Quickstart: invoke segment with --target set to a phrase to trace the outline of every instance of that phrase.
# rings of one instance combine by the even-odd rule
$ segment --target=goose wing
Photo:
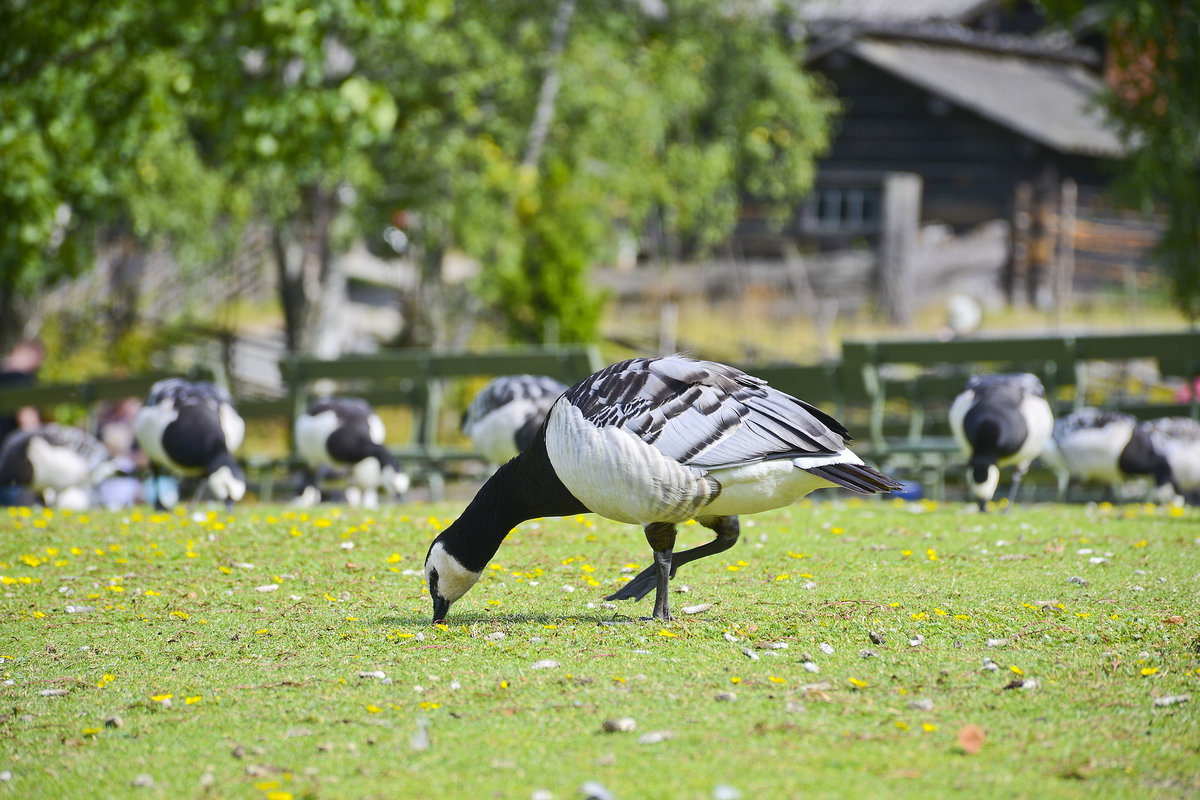
[[[768,386],[766,382],[727,365],[672,356],[660,358],[638,358],[612,365],[578,384],[569,391],[566,398],[595,426],[619,426],[680,463],[703,468],[735,466],[770,459],[833,454],[843,451],[849,434],[836,420],[807,403]]]
[[[510,403],[520,400],[527,400],[535,407],[545,410],[569,388],[555,379],[545,376],[523,374],[500,376],[489,382],[475,397],[469,405],[463,417],[462,425],[464,432],[489,413]]]

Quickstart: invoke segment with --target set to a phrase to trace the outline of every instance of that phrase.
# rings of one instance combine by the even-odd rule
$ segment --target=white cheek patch
[[[442,599],[452,603],[462,597],[481,578],[482,572],[474,572],[463,566],[458,560],[448,553],[442,543],[436,543],[432,548],[426,560],[425,573],[427,584],[432,571],[436,571],[438,575],[437,590]]]

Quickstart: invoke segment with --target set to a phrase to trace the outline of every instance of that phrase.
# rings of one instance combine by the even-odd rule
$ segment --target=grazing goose
[[[90,505],[94,486],[116,470],[105,447],[99,440],[78,428],[49,424],[30,431],[18,431],[9,435],[0,449],[0,485],[19,485],[40,496],[44,505],[70,508],[79,510]]]
[[[1170,470],[1170,480],[1176,492],[1180,495],[1192,494],[1200,488],[1200,422],[1186,417],[1159,418],[1142,423],[1154,447],[1167,460]]]
[[[349,470],[346,501],[352,506],[377,507],[380,487],[389,495],[403,495],[409,487],[409,478],[400,468],[398,461],[384,446],[385,430],[383,422],[368,403],[360,399],[335,397],[313,400],[305,413],[297,418],[294,429],[296,449],[307,465],[305,484],[300,496],[301,503],[310,505],[319,502],[318,473],[326,469]]]
[[[1125,480],[1132,477],[1150,475],[1154,477],[1160,492],[1171,490],[1171,472],[1168,460],[1154,447],[1148,428],[1131,415],[1116,411],[1082,408],[1055,422],[1052,435],[1047,441],[1042,457],[1058,476],[1060,500],[1064,497],[1070,480],[1099,483],[1105,486],[1114,497]]]
[[[495,465],[503,464],[527,448],[532,441],[554,402],[567,390],[567,386],[550,377],[527,375],[499,376],[488,383],[475,397],[463,415],[462,432],[471,439],[476,450]]]
[[[1053,417],[1040,379],[1029,373],[972,376],[965,389],[953,402],[949,414],[950,428],[962,451],[969,456],[967,484],[982,511],[994,495],[999,482],[999,468],[1013,465],[1014,469],[1009,498],[1009,509],[1015,501],[1021,480],[1032,462],[1042,451],[1053,428]]]
[[[243,472],[232,457],[243,440],[246,425],[236,411],[229,393],[209,382],[194,382],[173,378],[160,381],[152,386],[147,402],[137,413],[134,423],[135,438],[150,460],[150,468],[157,485],[157,474],[160,467],[187,477],[205,477],[207,485],[216,499],[225,502],[227,509],[244,496],[246,487]],[[156,507],[164,508],[161,498],[156,498]],[[205,484],[201,484],[196,496],[197,501]]]
[[[654,618],[670,620],[667,589],[670,576],[685,563],[729,549],[739,537],[738,516],[790,505],[817,488],[839,486],[864,495],[899,488],[899,483],[867,466],[844,445],[850,436],[840,423],[811,405],[767,386],[766,382],[723,364],[673,357],[639,358],[612,365],[584,379],[556,401],[528,449],[504,465],[487,481],[459,518],[433,541],[424,568],[433,603],[434,621],[444,620],[451,604],[472,588],[506,536],[519,522],[536,517],[593,512],[613,520],[642,525],[654,555],[654,565],[608,599],[641,598],[655,588]],[[717,538],[706,544],[673,555],[677,524],[691,519],[714,531]]]

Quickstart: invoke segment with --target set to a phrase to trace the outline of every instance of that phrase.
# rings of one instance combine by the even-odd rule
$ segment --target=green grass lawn
[[[1137,506],[1025,506],[1003,516],[929,504],[837,501],[809,503],[743,520],[743,539],[733,551],[683,567],[674,582],[673,624],[640,621],[652,602],[606,604],[602,597],[651,559],[640,530],[590,516],[527,522],[510,537],[480,583],[452,608],[448,626],[434,626],[421,568],[428,542],[459,510],[451,505],[390,507],[373,514],[328,507],[302,513],[272,505],[203,514],[0,512],[0,797],[41,798],[580,798],[580,785],[596,781],[618,798],[931,797],[1196,797],[1200,786],[1200,511]],[[709,531],[690,525],[681,530],[680,550],[703,540]],[[633,731],[605,732],[604,721],[627,717],[637,722]]]

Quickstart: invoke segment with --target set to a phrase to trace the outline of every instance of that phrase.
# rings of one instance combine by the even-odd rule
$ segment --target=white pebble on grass
[[[486,640],[493,641],[498,641],[506,637],[506,633],[499,631],[488,634],[484,637]]]
[[[819,648],[822,652],[828,655],[831,655],[835,652],[833,647],[827,643],[820,643]]]
[[[989,638],[986,643],[986,646],[990,648],[997,648],[1006,646],[1009,641],[1007,638]]]
[[[1189,702],[1191,698],[1191,694],[1180,694],[1176,695],[1166,695],[1154,699],[1152,704],[1156,707],[1166,707],[1185,703]]]
[[[656,731],[643,734],[638,738],[638,743],[644,745],[660,743],[673,738],[674,734],[668,731]]]
[[[622,718],[607,719],[602,724],[602,730],[609,733],[622,732],[631,732],[636,730],[637,725],[636,720],[630,717],[620,717]]]
[[[556,668],[560,666],[560,662],[550,659],[543,659],[545,660],[540,660],[533,663],[530,668],[535,670],[550,669]]]
[[[726,784],[722,784],[715,787],[713,791],[713,800],[741,800],[742,796],[741,791],[734,787]]]
[[[255,588],[255,592],[265,593],[277,591],[279,589],[279,585],[273,583],[256,587]]]
[[[752,661],[756,661],[759,660],[759,655],[749,648],[743,648],[742,651],[743,655],[744,655]]]
[[[712,603],[701,603],[703,604],[684,606],[682,610],[684,614],[693,615],[705,612],[712,608]]]
[[[918,634],[909,640],[910,647],[917,647],[923,644],[925,640],[925,636]]]
[[[811,661],[805,661],[802,665],[805,670],[810,673],[819,673],[820,669],[818,665]]]

